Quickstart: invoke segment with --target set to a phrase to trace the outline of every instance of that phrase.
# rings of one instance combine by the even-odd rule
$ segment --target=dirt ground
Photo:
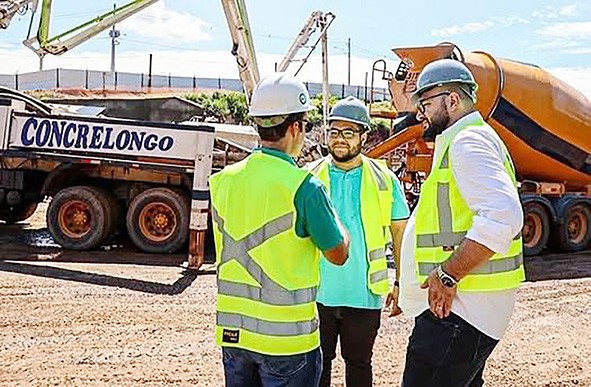
[[[183,255],[159,257],[140,254],[126,248],[88,253],[62,252],[53,246],[44,228],[42,207],[28,225],[0,226],[0,371],[0,386],[93,386],[178,385],[223,386],[223,375],[219,349],[214,345],[215,274],[211,267],[197,274],[183,270]],[[526,267],[530,281],[520,288],[516,310],[509,329],[489,361],[484,375],[488,386],[591,386],[591,252],[573,255],[548,255],[531,259]],[[407,341],[413,322],[405,318],[388,319],[384,312],[374,357],[375,386],[399,385]],[[333,374],[334,386],[343,386],[343,362],[339,359]]]

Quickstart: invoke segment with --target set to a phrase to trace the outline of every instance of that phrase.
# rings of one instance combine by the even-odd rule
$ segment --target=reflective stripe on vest
[[[309,303],[316,300],[316,287],[294,290],[289,290],[274,281],[266,274],[258,263],[250,256],[249,251],[262,244],[266,241],[290,229],[293,223],[294,213],[288,214],[271,221],[252,233],[237,241],[224,230],[224,221],[213,207],[212,209],[212,217],[223,236],[223,242],[220,265],[234,259],[262,286],[260,287],[224,280],[218,277],[218,293],[224,295],[244,298],[265,303],[271,305],[293,305]],[[223,312],[218,312],[218,324],[226,326],[246,329],[252,332],[276,335],[268,331],[275,325],[269,322],[251,317],[240,319],[235,317],[227,318],[227,316],[241,316]],[[306,325],[312,330],[300,331],[292,335],[312,333],[318,325],[315,318]],[[282,335],[286,328],[279,328],[277,335]],[[258,321],[261,325],[253,324],[252,321]],[[237,325],[237,321],[246,325]],[[259,331],[257,327],[262,327]]]
[[[372,261],[378,260],[384,258],[386,254],[385,248],[379,248],[369,252],[369,260]]]
[[[515,270],[523,264],[523,254],[519,254],[516,256],[497,259],[485,262],[471,271],[470,274],[473,275],[490,274],[507,272]],[[431,263],[419,263],[419,274],[425,276],[429,275],[439,264]]]
[[[272,322],[238,314],[222,312],[216,312],[216,320],[217,324],[222,326],[243,329],[265,335],[278,336],[292,336],[308,334],[314,332],[318,329],[318,320],[295,322]]]
[[[386,264],[386,268],[369,274],[369,280],[370,284],[376,284],[381,281],[388,281],[388,270]],[[369,261],[372,262],[382,260],[386,260],[386,253],[385,248],[378,248],[368,253]]]
[[[365,159],[369,162],[367,163],[370,167],[378,184],[378,188],[380,191],[384,191],[388,190],[387,182],[386,181],[381,170],[377,163],[373,160],[369,159]]]

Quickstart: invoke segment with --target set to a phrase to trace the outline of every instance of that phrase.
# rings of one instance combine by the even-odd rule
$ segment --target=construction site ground
[[[0,386],[93,386],[178,385],[223,386],[223,376],[220,351],[214,344],[215,290],[215,273],[211,264],[200,273],[183,270],[184,255],[155,256],[136,253],[131,247],[111,246],[95,252],[63,252],[53,244],[47,232],[44,219],[45,206],[41,206],[30,221],[12,227],[0,224]],[[577,254],[549,254],[528,259],[526,266],[529,281],[519,290],[517,305],[509,330],[489,360],[484,376],[489,386],[591,386],[591,251]],[[403,317],[388,319],[385,311],[374,351],[375,386],[398,386],[403,368],[407,340],[413,325],[412,320]],[[340,358],[334,368],[334,386],[344,386],[344,363]]]

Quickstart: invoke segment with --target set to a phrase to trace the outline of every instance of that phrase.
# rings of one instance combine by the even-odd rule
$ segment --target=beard
[[[359,142],[358,144],[352,147],[350,145],[347,152],[343,154],[337,154],[334,149],[334,148],[329,146],[329,152],[334,160],[338,161],[339,162],[346,162],[351,160],[357,156],[361,153],[361,145]]]
[[[438,112],[434,115],[432,119],[428,120],[428,126],[425,130],[423,134],[423,139],[427,141],[434,141],[436,136],[442,133],[448,127],[451,120],[449,114],[446,109],[444,104],[442,103]]]

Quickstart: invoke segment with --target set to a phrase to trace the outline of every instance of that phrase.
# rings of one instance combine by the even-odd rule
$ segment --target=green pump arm
[[[53,37],[49,34],[51,16],[52,0],[43,0],[41,4],[41,12],[38,32],[36,36],[26,39],[23,43],[40,57],[42,57],[47,54],[60,55],[77,46],[87,41],[103,31],[137,13],[160,0],[135,0],[96,17]]]

